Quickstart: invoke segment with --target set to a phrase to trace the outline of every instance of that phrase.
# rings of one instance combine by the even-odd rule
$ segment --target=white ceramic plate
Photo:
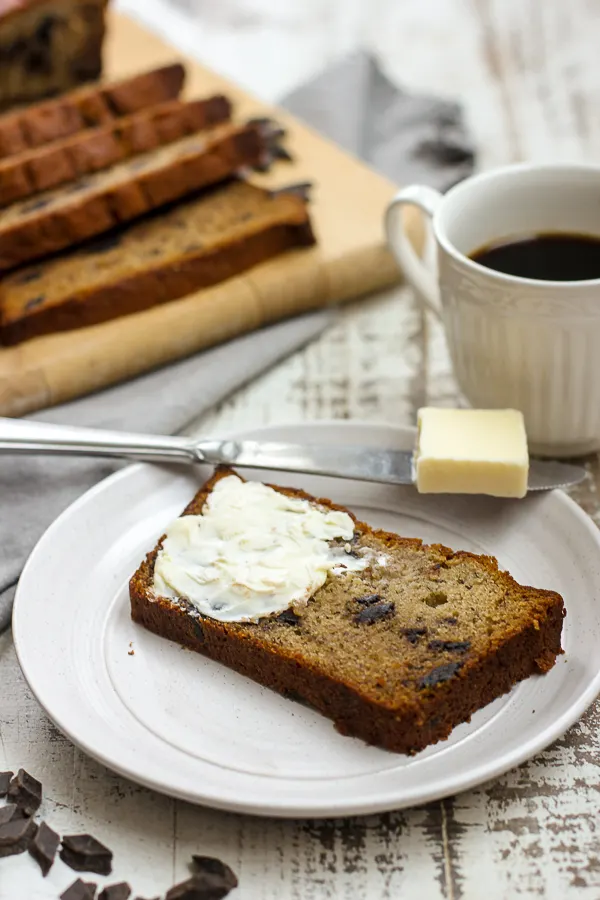
[[[295,485],[348,506],[372,525],[471,551],[492,554],[522,582],[562,592],[568,610],[562,641],[566,652],[548,675],[529,679],[455,729],[450,738],[410,758],[385,752],[338,734],[329,720],[252,682],[220,665],[153,635],[130,622],[127,581],[165,527],[181,511],[209,472],[205,469],[136,465],[123,470],[94,487],[61,515],[38,543],[19,582],[14,613],[14,637],[21,666],[35,695],[53,721],[79,747],[114,770],[149,787],[194,802],[230,810],[274,816],[338,816],[394,809],[436,799],[474,786],[513,767],[547,746],[581,716],[600,690],[600,533],[579,507],[560,491],[513,502],[481,498],[420,497],[412,488],[394,488],[313,476],[267,474],[273,481]],[[246,436],[278,440],[412,447],[413,430],[353,423],[321,423],[260,429]]]

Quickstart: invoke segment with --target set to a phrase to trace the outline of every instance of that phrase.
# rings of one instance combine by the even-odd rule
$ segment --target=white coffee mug
[[[551,232],[576,233],[600,237],[600,166],[517,164],[468,178],[443,195],[428,187],[415,185],[400,190],[386,210],[387,239],[406,277],[428,308],[444,323],[456,377],[465,400],[476,408],[518,408],[524,413],[531,452],[538,454],[565,457],[600,450],[600,278],[582,281],[546,281],[508,275],[480,265],[469,256],[494,241]],[[416,205],[430,217],[436,252],[429,264],[419,258],[402,227],[400,211],[404,205]]]

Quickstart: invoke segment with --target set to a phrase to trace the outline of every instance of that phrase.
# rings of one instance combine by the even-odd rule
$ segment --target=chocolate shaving
[[[280,138],[286,136],[286,130],[278,123],[274,119],[267,117],[254,117],[247,120],[247,125],[256,127],[264,135],[269,137]]]
[[[269,171],[273,163],[278,160],[293,162],[293,158],[287,149],[278,143],[269,139],[264,149],[261,154],[259,161],[255,163],[253,167],[255,171],[262,172]]]
[[[132,892],[132,890],[129,884],[125,882],[122,882],[105,887],[100,894],[98,900],[128,900]]]
[[[7,795],[10,783],[15,774],[11,771],[7,771],[3,772],[0,772],[0,799]]]
[[[271,191],[271,196],[276,196],[282,194],[292,194],[300,197],[304,202],[308,202],[310,198],[310,191],[313,186],[311,182],[300,182],[277,189]]]
[[[96,894],[97,884],[90,882],[85,882],[80,879],[78,879],[60,895],[60,900],[94,900]]]
[[[255,129],[264,146],[259,161],[253,165],[254,171],[265,172],[269,170],[274,161],[279,160],[291,161],[293,159],[287,150],[281,146],[280,141],[285,135],[286,131],[273,120],[267,117],[256,117],[248,120],[247,125]]]
[[[60,836],[44,822],[42,822],[28,848],[31,855],[39,864],[44,877],[48,874],[53,864],[60,842]]]
[[[19,854],[24,852],[35,835],[37,827],[31,818],[15,818],[0,827],[0,857],[4,857]]]
[[[247,124],[260,127],[266,127],[270,125],[273,121],[271,118],[264,116],[260,117],[252,117],[247,120]]]
[[[354,617],[354,621],[358,624],[364,624],[371,625],[378,621],[391,617],[395,611],[395,605],[392,601],[385,603],[378,603],[364,608]]]
[[[11,781],[9,787],[7,794],[8,798],[18,806],[26,816],[32,816],[40,806],[42,798],[42,786],[40,782],[23,769],[21,768]]]
[[[270,170],[273,160],[272,154],[266,152],[261,155],[260,160],[254,164],[253,168],[256,172],[263,173],[267,172]]]
[[[284,146],[280,144],[275,144],[272,149],[272,152],[275,160],[280,160],[289,162],[293,162],[294,158]]]
[[[112,870],[112,852],[91,835],[85,834],[81,835],[72,835],[63,837],[60,858],[75,871],[92,872],[102,875],[109,875]]]
[[[418,688],[423,689],[434,687],[452,678],[461,668],[463,664],[462,662],[452,662],[437,667],[433,669],[418,682]]]

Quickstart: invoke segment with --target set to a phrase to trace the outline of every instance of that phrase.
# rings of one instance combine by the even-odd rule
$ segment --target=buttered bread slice
[[[246,483],[231,469],[221,469],[208,481],[143,562],[129,583],[132,619],[158,635],[185,645],[287,696],[304,701],[332,719],[339,731],[392,751],[410,754],[447,737],[455,726],[529,676],[548,672],[560,652],[564,603],[559,593],[520,585],[507,573],[499,570],[496,560],[375,530],[329,500],[313,497],[301,491]]]

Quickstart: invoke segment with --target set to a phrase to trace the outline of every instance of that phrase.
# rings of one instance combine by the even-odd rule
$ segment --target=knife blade
[[[263,469],[321,475],[387,484],[408,485],[414,484],[413,453],[409,451],[349,445],[296,444],[276,442],[233,441],[199,442],[197,448],[205,461],[215,465],[225,464],[233,467]],[[531,460],[529,470],[528,491],[541,491],[569,487],[581,482],[587,476],[583,467],[553,461]]]
[[[0,418],[0,454],[42,454],[111,457],[148,461],[223,464],[243,468],[324,475],[371,482],[402,485],[413,484],[413,455],[411,451],[340,444],[300,444],[246,440],[197,440],[184,436],[161,436],[110,431],[4,418]],[[558,462],[533,460],[530,464],[528,489],[537,491],[568,487],[581,482],[587,475],[582,467]]]

